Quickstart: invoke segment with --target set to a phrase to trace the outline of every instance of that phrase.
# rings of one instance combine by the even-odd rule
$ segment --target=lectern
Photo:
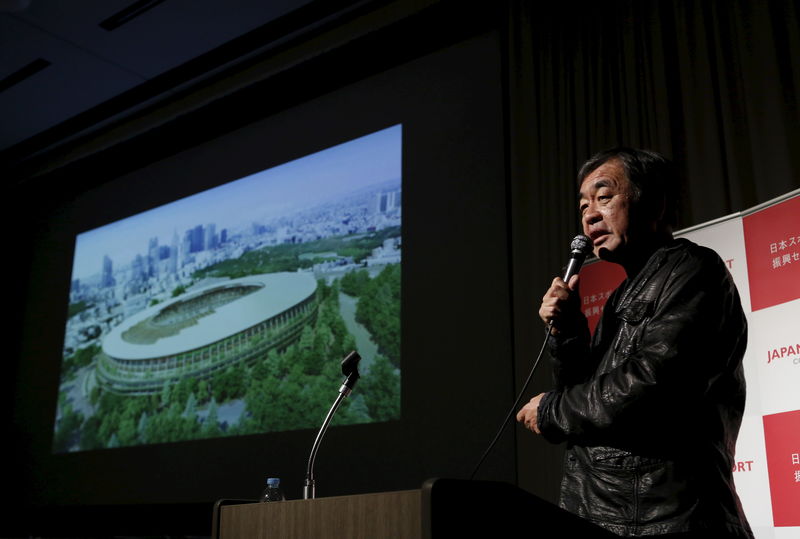
[[[604,539],[616,536],[541,499],[508,483],[449,479],[432,479],[425,482],[421,489],[268,503],[248,503],[242,500],[220,500],[214,506],[212,539],[272,539],[276,537],[290,539],[359,539],[435,539],[455,537],[505,537],[526,529],[531,537],[553,537],[560,536]]]

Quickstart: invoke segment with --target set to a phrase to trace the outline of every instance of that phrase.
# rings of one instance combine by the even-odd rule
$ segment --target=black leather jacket
[[[747,325],[737,292],[725,265],[715,252],[685,240],[674,240],[654,253],[639,274],[625,281],[608,300],[593,339],[585,322],[570,335],[549,338],[555,370],[555,389],[544,396],[538,410],[540,431],[551,442],[567,442],[560,506],[620,535],[639,536],[689,531],[714,530],[753,537],[733,485],[733,454],[746,398],[742,362],[747,340]]]

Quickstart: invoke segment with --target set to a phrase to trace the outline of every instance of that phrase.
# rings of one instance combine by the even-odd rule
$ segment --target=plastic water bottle
[[[266,487],[260,498],[260,502],[284,501],[285,497],[281,488],[280,487],[280,478],[267,478]]]

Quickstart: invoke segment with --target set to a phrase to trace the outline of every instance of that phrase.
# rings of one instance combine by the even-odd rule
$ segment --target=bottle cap
[[[272,487],[274,488],[279,486],[280,484],[280,478],[268,478],[267,481],[267,485],[268,487]]]

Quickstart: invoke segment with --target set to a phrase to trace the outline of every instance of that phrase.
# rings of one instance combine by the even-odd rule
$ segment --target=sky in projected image
[[[395,126],[252,175],[78,235],[72,273],[73,278],[85,278],[99,272],[104,256],[121,261],[131,260],[147,248],[147,242],[152,236],[169,243],[173,232],[182,230],[197,223],[216,223],[218,227],[248,226],[252,221],[264,221],[292,213],[358,190],[390,181],[398,182],[401,176],[400,126]],[[137,237],[143,245],[136,245]]]
[[[354,348],[362,354],[364,379],[335,420],[340,424],[386,421],[400,418],[400,305],[402,129],[397,125],[78,235],[76,242],[53,444],[55,453],[307,428],[318,425],[340,380],[339,360]]]

